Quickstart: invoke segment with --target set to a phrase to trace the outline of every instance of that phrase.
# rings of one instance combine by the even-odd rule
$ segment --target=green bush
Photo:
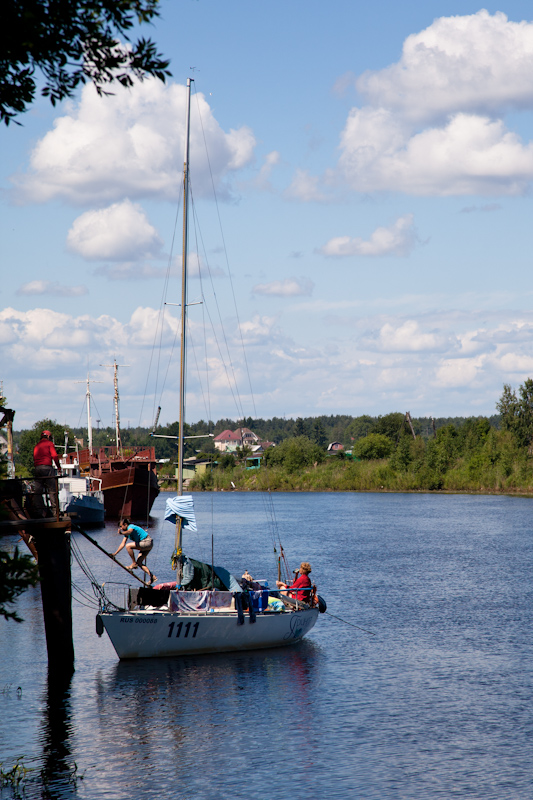
[[[306,436],[290,437],[276,447],[268,449],[264,455],[264,463],[269,467],[282,466],[290,473],[294,472],[306,467],[321,463],[325,460],[326,454],[324,450]]]
[[[379,434],[371,433],[356,442],[353,448],[353,454],[357,457],[364,460],[377,459],[387,458],[391,453],[393,449],[393,442],[384,434]]]

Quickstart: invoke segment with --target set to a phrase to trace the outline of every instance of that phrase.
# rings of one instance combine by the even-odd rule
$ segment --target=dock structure
[[[72,623],[71,553],[70,541],[71,527],[70,519],[61,519],[58,514],[54,517],[28,518],[24,509],[18,502],[16,487],[21,481],[11,480],[0,481],[0,498],[4,512],[0,517],[0,537],[11,536],[17,532],[26,543],[31,535],[31,552],[37,554],[49,668],[57,672],[69,673],[74,670],[74,653]],[[13,512],[14,503],[17,510]]]

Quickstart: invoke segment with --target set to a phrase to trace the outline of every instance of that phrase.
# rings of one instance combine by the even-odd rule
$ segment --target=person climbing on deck
[[[130,523],[128,519],[124,519],[119,523],[118,532],[124,537],[120,545],[113,555],[115,557],[125,547],[133,563],[126,568],[133,571],[136,567],[140,567],[149,577],[149,585],[153,585],[157,579],[146,565],[146,558],[153,546],[153,540],[146,531],[139,526]],[[139,550],[139,556],[135,556],[134,550]]]
[[[309,562],[302,562],[298,570],[294,570],[299,576],[289,585],[279,580],[275,582],[279,589],[286,590],[286,594],[294,594],[293,590],[300,589],[296,593],[296,600],[308,603],[310,602],[311,593],[309,590],[313,587],[309,575],[312,570]]]

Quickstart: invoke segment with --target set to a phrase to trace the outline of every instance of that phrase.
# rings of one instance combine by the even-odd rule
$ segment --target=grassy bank
[[[402,469],[397,467],[392,458],[355,462],[332,459],[323,463],[291,470],[278,466],[261,468],[257,470],[246,470],[241,467],[225,470],[216,470],[195,478],[190,487],[191,491],[212,490],[267,491],[392,491],[396,492],[433,491],[516,494],[533,494],[533,460],[526,457],[509,462],[502,460],[487,465],[477,458],[460,458],[447,468],[439,471],[431,468],[424,462],[411,464]]]

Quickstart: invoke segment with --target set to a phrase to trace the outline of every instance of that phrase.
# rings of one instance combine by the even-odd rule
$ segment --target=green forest
[[[196,455],[212,462],[205,473],[197,475],[189,487],[194,490],[217,489],[307,491],[445,491],[533,493],[533,379],[528,379],[516,390],[506,384],[492,417],[417,418],[403,412],[394,412],[380,416],[324,415],[293,420],[284,418],[202,421],[186,426],[186,435],[217,434],[228,428],[247,427],[263,440],[276,444],[266,450],[259,469],[247,469],[249,449],[221,456],[215,449],[211,438],[187,441],[185,457]],[[18,475],[31,471],[31,453],[43,426],[51,429],[59,452],[67,431],[69,447],[77,437],[86,444],[87,430],[82,428],[67,428],[49,420],[40,420],[30,430],[14,432]],[[155,445],[157,459],[171,459],[160,473],[162,481],[174,471],[177,449],[174,441],[150,437],[150,429],[128,427],[121,431],[123,447]],[[115,436],[113,428],[93,430],[94,447],[114,444]],[[156,434],[177,435],[178,423],[157,427]],[[326,449],[331,442],[340,442],[345,449],[332,453]]]

